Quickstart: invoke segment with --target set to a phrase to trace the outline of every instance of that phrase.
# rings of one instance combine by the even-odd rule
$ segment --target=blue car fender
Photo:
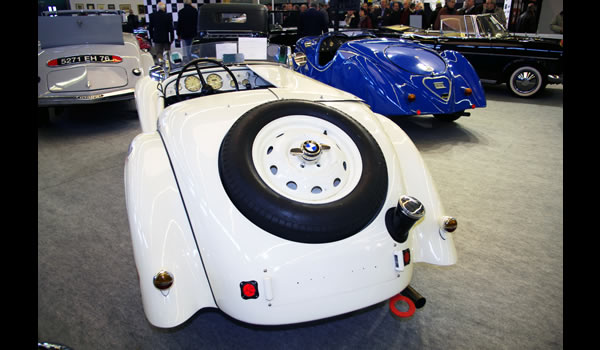
[[[455,96],[463,96],[458,92],[461,92],[468,88],[472,89],[472,93],[469,97],[470,102],[478,108],[486,107],[486,99],[482,84],[475,70],[469,61],[459,52],[452,50],[446,50],[440,53],[440,54],[448,64],[448,69],[454,79],[455,83],[454,88],[455,92]],[[457,99],[456,103],[459,104],[461,101]]]
[[[346,55],[343,65],[337,65],[331,76],[332,86],[343,89],[355,95],[368,102],[370,106],[373,110],[382,111],[388,110],[393,111],[402,106],[399,104],[397,91],[394,87],[394,83],[390,74],[384,70],[376,63],[364,56],[347,53],[339,52],[338,55]]]

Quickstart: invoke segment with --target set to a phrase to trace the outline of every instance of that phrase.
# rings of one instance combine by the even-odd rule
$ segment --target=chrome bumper
[[[45,107],[80,104],[91,104],[105,102],[119,101],[133,99],[134,97],[134,87],[129,89],[91,95],[66,95],[62,96],[58,95],[46,96],[38,96],[38,107]]]
[[[549,84],[562,84],[563,82],[563,78],[562,74],[560,75],[549,75],[547,76],[547,80]]]

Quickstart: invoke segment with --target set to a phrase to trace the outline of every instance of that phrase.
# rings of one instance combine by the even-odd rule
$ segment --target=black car
[[[453,50],[457,51],[464,55],[473,66],[482,81],[501,84],[506,83],[510,91],[514,94],[521,97],[531,97],[543,90],[547,84],[557,84],[562,83],[563,64],[563,55],[562,38],[543,38],[539,35],[516,34],[507,32],[503,25],[490,14],[481,15],[449,16],[442,16],[441,26],[439,31],[417,29],[404,26],[394,26],[381,28],[376,35],[386,37],[399,37],[414,40],[431,47],[438,51]]]
[[[198,15],[198,25],[199,39],[204,41],[217,40],[224,38],[237,37],[241,36],[246,37],[267,37],[269,32],[268,23],[268,11],[266,7],[262,5],[238,3],[234,4],[218,4],[205,4],[199,8]]]
[[[267,60],[283,63],[287,62],[288,46],[296,40],[295,29],[287,40],[284,31],[280,28],[273,30],[269,24],[269,12],[266,6],[258,4],[236,3],[211,3],[198,7],[198,34],[192,44],[194,48],[193,57],[217,57],[215,44],[224,42],[237,43],[240,38],[266,38],[268,45]]]

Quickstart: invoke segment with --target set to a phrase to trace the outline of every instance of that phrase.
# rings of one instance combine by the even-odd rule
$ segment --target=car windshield
[[[161,61],[166,73],[169,75],[179,72],[184,66],[195,59],[206,58],[220,61],[225,64],[261,62],[269,62],[286,64],[288,56],[288,47],[282,45],[270,44],[266,41],[266,38],[240,38],[236,41],[228,41],[201,43],[196,43],[187,48],[173,48],[170,53],[165,52]]]
[[[247,90],[264,89],[274,86],[251,69],[251,65],[260,64],[288,65],[287,60],[290,54],[288,47],[267,43],[265,38],[238,38],[238,41],[207,42],[191,45],[189,49],[183,48],[172,49],[170,53],[165,53],[160,61],[161,65],[153,67],[150,71],[150,78],[159,82],[157,88],[164,99],[164,107],[186,100],[209,95]],[[246,39],[259,39],[249,41]]]
[[[485,36],[498,37],[503,37],[508,35],[508,33],[504,26],[491,14],[474,16],[478,25],[479,30],[481,35]]]
[[[467,36],[484,37],[495,37],[497,38],[506,36],[507,32],[503,25],[491,14],[486,14],[482,15],[445,15],[441,16],[441,21],[440,30],[444,36],[458,36],[463,37]]]

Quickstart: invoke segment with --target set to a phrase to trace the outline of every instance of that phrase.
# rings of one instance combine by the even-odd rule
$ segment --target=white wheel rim
[[[256,136],[252,148],[252,160],[257,172],[266,185],[279,194],[294,201],[312,204],[321,204],[336,201],[351,193],[359,181],[362,173],[362,160],[358,148],[349,136],[337,126],[323,119],[304,115],[291,115],[276,119],[263,127]],[[318,160],[309,163],[300,156],[292,154],[290,150],[294,148],[300,148],[304,142],[310,140],[322,145],[329,145],[329,149],[323,150]]]

